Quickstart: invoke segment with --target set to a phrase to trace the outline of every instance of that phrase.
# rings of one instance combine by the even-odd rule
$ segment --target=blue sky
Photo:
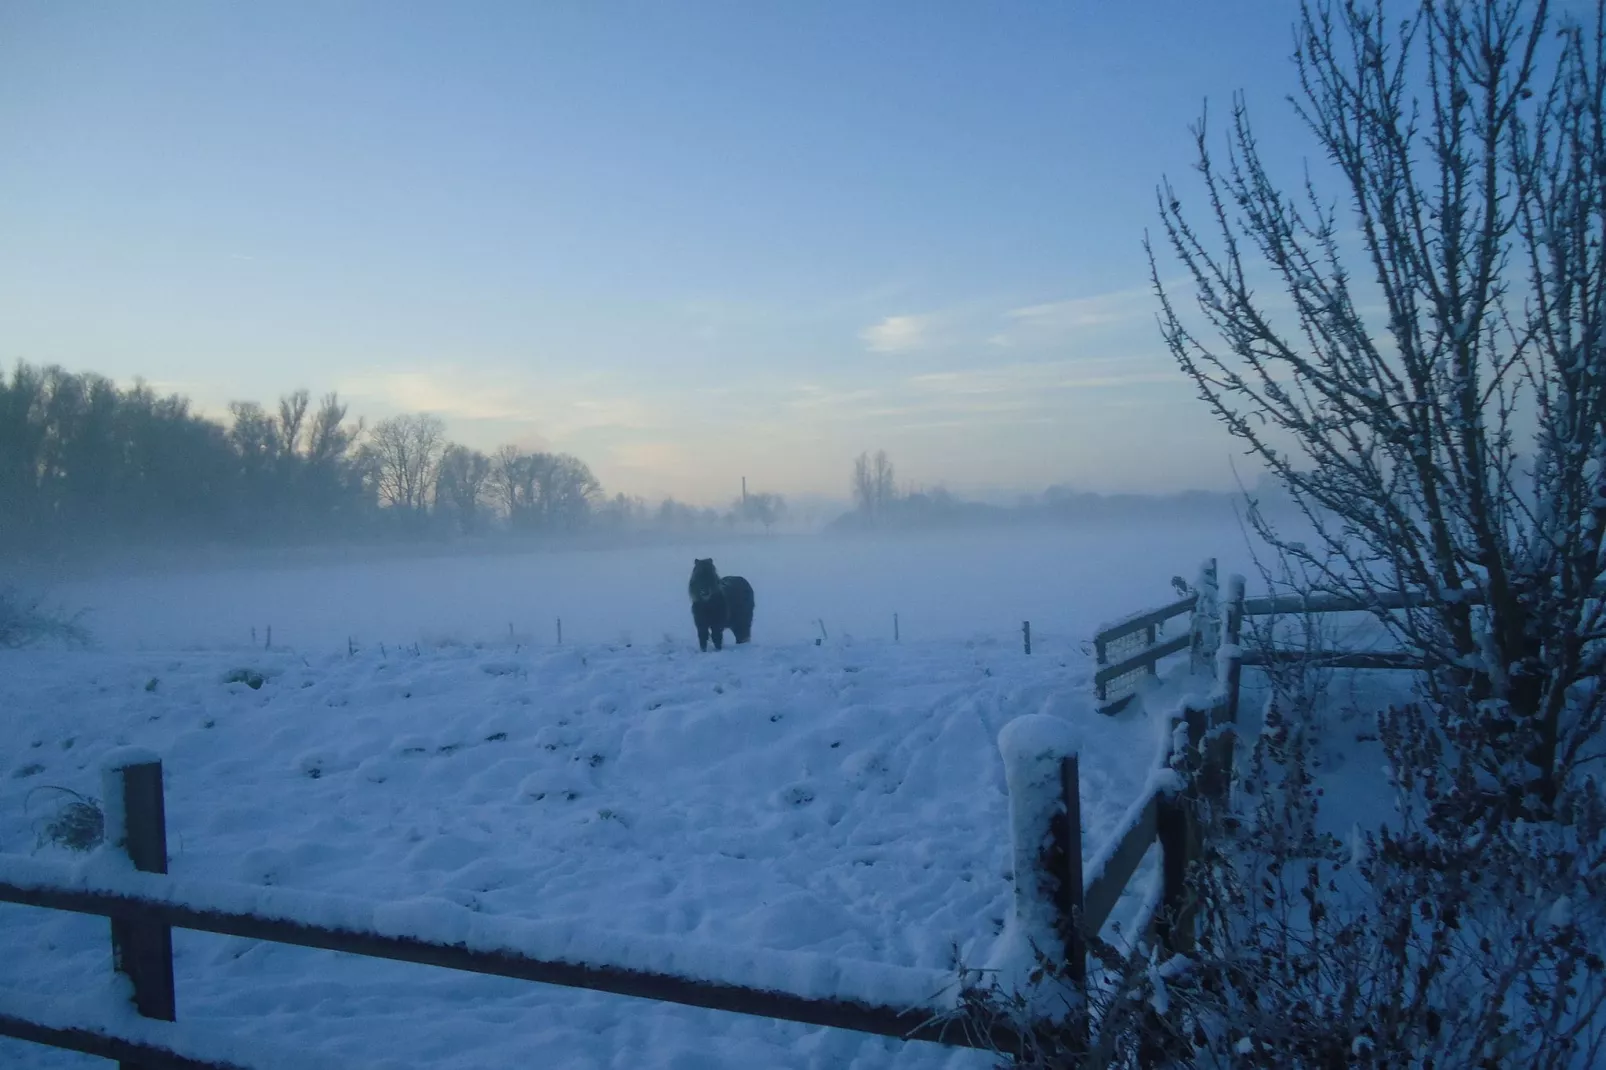
[[[1157,0],[1151,3],[740,2],[296,3],[0,3],[0,360],[59,364],[182,391],[218,414],[232,398],[268,400],[297,387],[340,391],[370,421],[401,411],[436,411],[456,439],[486,449],[507,441],[574,452],[592,465],[609,490],[722,502],[740,487],[841,494],[857,452],[885,448],[910,484],[1030,489],[1058,481],[1093,490],[1229,486],[1232,448],[1168,361],[1158,337],[1140,240],[1156,226],[1153,189],[1163,175],[1189,180],[1190,126],[1207,96],[1218,110],[1243,89],[1277,161],[1294,168],[1312,147],[1286,105],[1295,4],[1286,0]]]

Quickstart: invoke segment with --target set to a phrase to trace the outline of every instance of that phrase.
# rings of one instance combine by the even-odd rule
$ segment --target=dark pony
[[[754,592],[749,582],[739,576],[720,577],[715,569],[713,559],[695,559],[688,588],[694,622],[697,630],[700,649],[706,652],[711,637],[715,650],[722,650],[723,630],[730,628],[737,644],[749,643],[755,605]]]

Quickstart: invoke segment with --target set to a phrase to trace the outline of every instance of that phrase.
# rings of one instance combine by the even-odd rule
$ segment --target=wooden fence
[[[179,885],[168,879],[161,763],[145,759],[107,769],[107,843],[121,846],[136,871],[99,884],[67,865],[24,858],[0,859],[0,901],[110,918],[114,965],[131,982],[138,1014],[164,1022],[176,1021],[171,929],[180,928],[593,990],[899,1038],[1010,1052],[1019,1050],[1019,1036],[1004,1022],[958,1021],[937,999],[943,988],[954,988],[954,976],[940,971],[872,965],[875,976],[918,986],[931,997],[926,1005],[894,1006],[863,999],[825,997],[714,980],[671,969],[654,969],[526,954],[513,947],[484,946],[309,921],[306,914],[371,912],[372,904],[274,889],[274,898],[288,909],[235,905],[261,889],[218,882],[186,881]],[[121,1060],[123,1067],[235,1067],[199,1056],[180,1034],[159,1042],[101,1027],[65,1028],[20,1020],[0,1006],[0,1034]],[[772,975],[819,975],[818,956],[768,951]],[[320,909],[296,910],[298,902]]]
[[[1130,929],[1138,955],[1144,954],[1143,945],[1156,943],[1171,954],[1186,954],[1194,948],[1196,911],[1188,887],[1188,871],[1202,853],[1200,802],[1225,798],[1230,786],[1235,733],[1237,657],[1229,651],[1226,672],[1207,699],[1187,701],[1174,715],[1160,759],[1170,776],[1156,777],[1140,799],[1133,802],[1117,829],[1090,860],[1083,857],[1080,830],[1079,757],[1073,744],[1035,757],[1055,761],[1061,804],[1044,812],[1041,825],[1015,828],[1016,923],[1028,912],[1019,899],[1033,865],[1042,867],[1049,900],[1043,913],[1051,916],[1056,941],[1046,941],[1041,953],[1066,964],[1065,977],[1086,1006],[1089,981],[1086,965],[1090,941],[1101,932],[1151,847],[1159,845],[1161,868],[1158,896],[1144,905]],[[1063,1041],[1066,1023],[1079,1027],[1082,1050],[1094,1053],[1097,1022],[1087,1013],[1060,1025],[1058,1034]],[[1186,725],[1185,745],[1171,749],[1181,725]]]
[[[133,870],[96,881],[77,866],[0,855],[0,901],[109,918],[115,969],[130,980],[141,1028],[132,1031],[114,1020],[86,1024],[39,1021],[0,1002],[0,1034],[119,1060],[127,1068],[171,1067],[249,1070],[215,1052],[239,1048],[188,1023],[181,1033],[175,1025],[177,1008],[172,957],[173,927],[580,988],[918,1041],[1019,1054],[1025,1041],[1015,1022],[979,1015],[973,990],[945,1003],[938,996],[958,986],[952,973],[869,964],[874,983],[886,978],[900,992],[926,995],[896,1005],[862,995],[828,997],[698,975],[674,952],[663,955],[664,969],[643,968],[640,954],[620,954],[633,964],[575,961],[572,955],[531,953],[516,938],[466,941],[380,932],[359,923],[330,923],[327,918],[373,918],[371,902],[275,888],[266,900],[254,886],[168,878],[162,766],[152,755],[113,760],[106,770],[106,843],[123,850]],[[1085,986],[1087,938],[1103,926],[1150,844],[1159,841],[1164,857],[1164,886],[1154,930],[1167,946],[1182,949],[1191,942],[1181,880],[1196,847],[1191,807],[1198,786],[1226,783],[1222,769],[1196,777],[1190,765],[1181,791],[1153,790],[1137,803],[1120,831],[1090,862],[1084,884],[1077,754],[1058,754],[1061,795],[1044,828],[1016,843],[1015,887],[1041,886],[1062,945],[1067,976]],[[820,957],[787,952],[763,952],[771,977],[818,976]],[[1194,744],[1231,711],[1223,693],[1211,706],[1181,711]],[[1017,918],[1033,905],[1017,900]]]
[[[1230,783],[1230,765],[1234,733],[1229,704],[1224,693],[1207,702],[1187,701],[1174,717],[1186,726],[1187,747],[1169,756],[1169,764],[1181,777],[1181,784],[1161,783],[1131,805],[1119,828],[1091,860],[1082,864],[1085,874],[1080,901],[1069,903],[1068,916],[1080,918],[1079,934],[1096,934],[1103,928],[1150,847],[1158,842],[1162,853],[1162,889],[1154,915],[1142,921],[1168,950],[1182,953],[1192,948],[1193,937],[1184,880],[1189,865],[1198,857],[1199,846],[1195,808],[1200,798],[1224,796]]]
[[[1196,614],[1201,594],[1197,590],[1162,607],[1133,615],[1099,630],[1094,638],[1096,665],[1094,680],[1100,710],[1107,713],[1119,712],[1135,696],[1130,690],[1111,697],[1111,685],[1142,672],[1156,676],[1161,659],[1190,649],[1198,656],[1197,640],[1200,630]],[[1238,629],[1246,618],[1273,616],[1392,611],[1425,605],[1425,597],[1417,593],[1383,592],[1369,599],[1330,594],[1294,595],[1246,599],[1242,577],[1235,576],[1229,580],[1226,602],[1229,614],[1227,643],[1237,645],[1240,640]],[[1405,651],[1338,651],[1316,652],[1267,646],[1243,652],[1241,666],[1262,667],[1285,662],[1305,662],[1322,668],[1415,670],[1425,667],[1421,659]],[[1187,615],[1192,625],[1187,632],[1161,640],[1158,633],[1168,621]],[[1112,661],[1111,650],[1139,635],[1145,640],[1139,648]],[[1211,560],[1202,571],[1201,585],[1214,590],[1216,565]],[[1485,599],[1481,591],[1468,591],[1462,598],[1464,605],[1482,605]]]

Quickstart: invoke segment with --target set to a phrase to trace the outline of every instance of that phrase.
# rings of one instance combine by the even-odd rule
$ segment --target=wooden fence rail
[[[1151,846],[1158,842],[1162,852],[1163,879],[1159,914],[1152,922],[1163,946],[1180,953],[1192,947],[1192,935],[1186,910],[1185,873],[1199,851],[1195,806],[1201,798],[1223,798],[1230,784],[1230,770],[1234,730],[1229,718],[1233,706],[1224,690],[1210,701],[1185,703],[1176,717],[1187,725],[1187,750],[1171,756],[1172,767],[1182,775],[1182,788],[1158,788],[1132,804],[1119,830],[1087,866],[1089,874],[1084,895],[1083,924],[1089,934],[1101,930]]]
[[[43,1024],[34,1019],[0,1010],[0,1036],[6,1036],[42,1045],[118,1061],[121,1067],[160,1070],[252,1070],[237,1063],[206,1057],[197,1058],[184,1052],[182,1043],[177,1041],[162,1043],[119,1034],[115,1026],[104,1025],[93,1027]]]
[[[240,888],[187,880],[179,890],[163,889],[160,881],[128,882],[139,890],[121,891],[106,887],[76,887],[71,866],[32,862],[22,876],[0,863],[0,901],[111,918],[115,924],[184,929],[558,985],[894,1037],[960,1046],[1007,1045],[1013,1038],[1006,1032],[977,1036],[965,1035],[955,1022],[938,1021],[945,1010],[939,1006],[887,1006],[847,999],[825,998],[721,982],[659,970],[580,963],[403,935],[389,935],[267,914],[259,907],[249,910],[219,908],[213,901],[236,896]],[[931,980],[931,997],[952,986],[952,977],[933,971],[908,969],[909,979]],[[148,1018],[141,995],[147,979],[133,978],[137,1005]],[[814,963],[798,956],[800,971]],[[118,966],[125,974],[130,963],[125,957]],[[896,968],[880,967],[877,972],[896,973]]]
[[[1012,1054],[1024,1050],[1022,1034],[1008,1021],[958,1017],[955,1011],[967,994],[945,1001],[958,982],[946,972],[867,964],[872,980],[924,996],[896,1006],[869,999],[836,998],[730,982],[664,969],[578,961],[496,945],[542,936],[540,924],[481,919],[491,930],[458,941],[375,931],[355,919],[371,918],[375,904],[355,898],[233,884],[167,877],[161,765],[143,758],[107,769],[107,843],[126,852],[137,871],[96,876],[81,867],[23,857],[0,858],[0,902],[107,917],[111,921],[115,967],[131,980],[136,1010],[151,1022],[135,1033],[114,1025],[39,1021],[0,1002],[0,1034],[116,1060],[128,1070],[170,1067],[245,1070],[239,1061],[206,1056],[193,1042],[194,1026],[174,1035],[177,1004],[172,977],[171,929],[178,928],[546,983],[912,1040]],[[1039,886],[1062,937],[1068,976],[1085,985],[1087,940],[1102,927],[1151,843],[1161,842],[1166,877],[1157,930],[1168,946],[1187,947],[1187,938],[1176,924],[1182,902],[1180,878],[1194,852],[1187,810],[1193,793],[1150,792],[1136,807],[1139,816],[1095,856],[1084,882],[1078,759],[1073,752],[1059,760],[1059,804],[1045,817],[1049,827],[1017,844],[1015,887]],[[787,952],[763,952],[767,975],[819,977],[821,957]],[[1202,735],[1205,713],[1186,709],[1191,741]],[[1209,708],[1214,720],[1228,709],[1224,697]],[[1032,846],[1051,840],[1057,846],[1046,853]],[[1034,909],[1030,902],[1017,901],[1017,913]]]
[[[1130,808],[1125,821],[1090,860],[1084,860],[1081,826],[1079,758],[1073,737],[1056,742],[1055,719],[1042,715],[1018,718],[999,736],[1009,782],[1014,851],[1015,928],[1030,935],[1041,952],[1066,964],[1065,978],[1086,998],[1088,948],[1110,917],[1150,847],[1158,843],[1161,853],[1161,892],[1148,916],[1139,918],[1133,932],[1146,944],[1151,937],[1170,953],[1186,953],[1194,947],[1193,916],[1187,885],[1188,870],[1201,855],[1198,807],[1203,798],[1223,798],[1230,784],[1233,729],[1227,718],[1237,709],[1225,684],[1237,675],[1230,670],[1208,701],[1187,703],[1174,716],[1186,725],[1186,746],[1172,751],[1174,732],[1168,733],[1160,764],[1171,775],[1158,779]],[[1010,740],[1012,729],[1036,720],[1041,726],[1023,742]],[[1058,805],[1032,807],[1030,798],[1057,787]],[[1085,1014],[1079,1019],[1084,1044],[1096,1024]]]
[[[836,998],[721,981],[674,970],[574,961],[572,957],[531,954],[497,943],[497,932],[468,941],[393,934],[307,918],[371,918],[374,905],[358,899],[277,889],[265,900],[254,886],[187,880],[177,883],[167,876],[161,764],[138,754],[137,760],[107,768],[107,844],[121,846],[138,871],[96,880],[74,866],[20,857],[0,860],[0,901],[110,918],[116,969],[131,980],[137,1012],[149,1019],[175,1021],[171,929],[180,928],[592,990],[912,1040],[1009,1052],[1021,1050],[1019,1036],[1006,1022],[959,1021],[941,994],[956,987],[953,975],[939,971],[865,964],[876,980],[922,994],[907,1005],[882,1005],[872,999]],[[156,1058],[151,1042],[111,1036],[104,1030],[49,1027],[0,1012],[0,1034],[120,1059],[123,1067],[226,1065],[196,1062],[170,1050]],[[787,952],[762,952],[769,975],[819,977],[821,957]],[[538,924],[512,922],[502,928],[508,942],[541,934]],[[687,943],[680,956],[694,955],[700,946]],[[676,949],[659,949],[663,958],[676,959]]]
[[[151,1022],[135,1034],[111,1025],[41,1021],[12,1009],[0,997],[0,1034],[117,1060],[126,1069],[245,1070],[238,1061],[207,1057],[190,1034],[163,1034],[176,1017],[170,930],[185,929],[579,988],[912,1040],[1012,1054],[1024,1051],[1024,1038],[1011,1021],[978,1019],[966,992],[947,1002],[940,997],[958,985],[952,973],[870,964],[871,981],[926,996],[900,1005],[764,988],[668,970],[579,961],[496,945],[542,937],[540,923],[480,919],[491,931],[456,940],[378,932],[361,926],[376,904],[350,897],[196,880],[177,881],[166,875],[161,763],[140,758],[107,769],[107,843],[122,847],[137,871],[99,875],[66,863],[0,856],[0,902],[107,917],[111,921],[116,968],[131,980],[136,1010]],[[1151,843],[1161,842],[1166,878],[1156,930],[1168,947],[1187,948],[1181,877],[1195,852],[1188,809],[1194,792],[1151,791],[1136,807],[1139,815],[1096,855],[1084,882],[1078,757],[1073,752],[1057,758],[1059,804],[1042,815],[1048,826],[1016,841],[1017,916],[1036,909],[1021,889],[1038,887],[1063,941],[1067,977],[1085,985],[1087,941],[1101,929]],[[763,952],[767,975],[819,976],[822,959],[801,953]],[[1193,742],[1228,709],[1223,696],[1207,710],[1183,710]],[[964,1002],[973,1008],[969,1019],[954,1012]],[[1052,842],[1049,852],[1033,845]]]
[[[1110,699],[1108,685],[1117,680],[1145,669],[1152,676],[1157,675],[1159,660],[1189,650],[1198,664],[1214,656],[1214,650],[1206,650],[1200,644],[1200,592],[1197,588],[1184,597],[1157,609],[1138,613],[1100,629],[1094,637],[1096,665],[1094,680],[1097,701],[1102,712],[1113,714],[1123,709],[1133,696],[1126,694]],[[1237,645],[1242,620],[1247,616],[1242,577],[1234,576],[1229,582],[1229,615],[1227,643]],[[1110,645],[1141,632],[1145,637],[1145,646],[1114,664],[1109,661]],[[1187,631],[1163,641],[1158,640],[1159,629],[1171,619],[1188,615],[1193,626]],[[1216,585],[1216,562],[1212,558],[1202,567],[1198,587],[1208,589],[1213,601]]]
[[[1154,676],[1161,659],[1195,648],[1199,595],[1197,591],[1159,608],[1138,613],[1100,629],[1094,636],[1096,667],[1094,681],[1100,708],[1107,713],[1116,713],[1132,699],[1131,693],[1109,698],[1109,684],[1143,670]],[[1391,612],[1430,605],[1430,597],[1422,592],[1380,592],[1367,598],[1335,593],[1320,593],[1244,598],[1241,576],[1231,579],[1227,605],[1237,620],[1255,617],[1314,614]],[[1306,661],[1316,667],[1342,669],[1419,670],[1426,666],[1419,657],[1403,651],[1343,651],[1321,652],[1270,648],[1244,652],[1242,666],[1262,667]],[[1112,663],[1109,654],[1112,645],[1142,632],[1148,640],[1142,648]],[[1194,619],[1191,631],[1160,641],[1159,630],[1168,622],[1183,615]],[[1463,605],[1481,606],[1487,601],[1483,591],[1469,588],[1457,596]],[[1203,570],[1204,583],[1214,587],[1215,563],[1211,560]],[[1606,584],[1597,592],[1606,597]]]

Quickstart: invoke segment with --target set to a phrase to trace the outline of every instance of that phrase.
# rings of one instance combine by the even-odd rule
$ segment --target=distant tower
[[[742,500],[744,507],[747,502],[747,484],[746,477],[742,476]]]

